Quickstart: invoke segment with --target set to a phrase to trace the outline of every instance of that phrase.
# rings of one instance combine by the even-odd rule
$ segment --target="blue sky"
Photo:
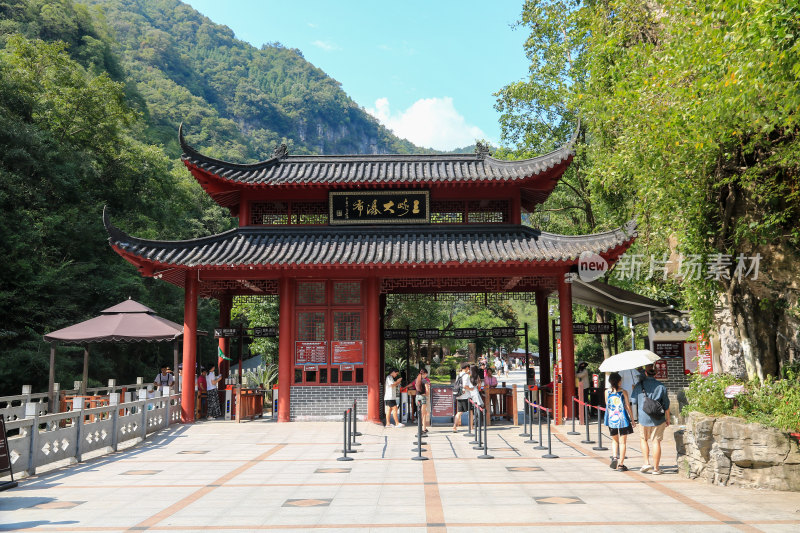
[[[477,137],[498,143],[500,135],[494,93],[506,84],[526,77],[528,64],[523,49],[526,31],[510,28],[521,12],[521,0],[500,0],[492,2],[437,0],[415,1],[296,0],[292,2],[267,0],[188,0],[189,4],[215,22],[229,26],[239,38],[259,47],[264,43],[278,41],[287,47],[300,49],[307,60],[341,83],[348,95],[396,133],[418,145],[445,150],[472,144]]]

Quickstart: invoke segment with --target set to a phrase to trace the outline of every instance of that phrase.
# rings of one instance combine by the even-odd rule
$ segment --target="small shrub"
[[[735,378],[726,374],[712,374],[705,376],[696,374],[691,377],[689,386],[686,393],[687,404],[682,411],[684,415],[692,411],[697,411],[709,415],[727,415],[733,413],[733,401],[724,397],[724,391],[726,387],[738,383]]]

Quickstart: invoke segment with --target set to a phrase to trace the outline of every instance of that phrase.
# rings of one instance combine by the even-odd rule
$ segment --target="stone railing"
[[[686,428],[675,432],[679,471],[684,476],[692,479],[700,478],[709,483],[720,485],[736,485],[746,487],[790,491],[800,491],[800,447],[794,437],[779,430],[754,423],[748,423],[743,419],[729,416],[713,417],[692,411],[686,419]]]
[[[32,475],[42,470],[82,461],[89,455],[93,457],[116,451],[136,444],[144,440],[151,434],[179,422],[181,417],[180,395],[175,395],[146,399],[88,409],[84,409],[79,406],[68,412],[42,415],[37,413],[30,417],[5,422],[9,448],[8,453],[14,475]]]
[[[22,385],[22,394],[0,397],[0,414],[6,422],[33,416],[36,412],[41,415],[50,413],[48,405],[49,400],[48,393],[31,393],[31,385]],[[86,388],[85,396],[107,396],[124,391],[132,393],[129,399],[138,398],[138,390],[147,389],[152,390],[152,383],[144,383],[142,378],[138,378],[136,384],[116,385],[116,380],[110,378],[107,386]],[[75,396],[80,394],[81,381],[75,381],[72,389],[60,390],[59,384],[56,383],[54,395],[57,400],[54,412],[59,412],[61,396]]]

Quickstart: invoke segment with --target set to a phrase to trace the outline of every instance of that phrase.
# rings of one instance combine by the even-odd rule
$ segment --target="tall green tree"
[[[659,288],[690,304],[696,329],[714,331],[727,316],[735,338],[723,338],[724,365],[730,370],[760,376],[772,375],[800,349],[797,276],[791,266],[800,256],[800,232],[796,223],[800,215],[798,128],[800,57],[798,5],[777,0],[755,3],[727,0],[659,1],[620,0],[612,2],[580,2],[526,1],[520,23],[532,32],[526,48],[532,63],[529,91],[516,91],[514,83],[500,93],[500,109],[547,109],[556,93],[564,100],[561,121],[571,113],[579,115],[585,130],[585,143],[578,153],[596,214],[600,220],[614,220],[614,211],[634,213],[640,224],[640,238],[633,252],[700,256],[704,268],[696,275],[684,272]],[[505,139],[519,142],[529,130],[535,136],[545,133],[546,126],[529,127],[520,112],[506,121]],[[534,114],[532,122],[560,123],[551,116]],[[543,63],[549,61],[563,66],[548,77]],[[537,84],[551,88],[542,95],[532,90]],[[561,76],[566,64],[571,66],[569,79]],[[502,107],[506,97],[517,107]],[[758,278],[755,274],[756,257],[760,259]]]

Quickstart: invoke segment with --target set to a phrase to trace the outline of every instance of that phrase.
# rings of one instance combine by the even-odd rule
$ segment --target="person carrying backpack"
[[[633,423],[632,412],[627,391],[621,387],[622,376],[615,372],[610,374],[609,379],[610,388],[606,390],[606,408],[604,424],[608,427],[613,441],[610,468],[625,471],[629,470],[624,464],[627,446],[627,436],[633,433]]]
[[[642,452],[645,463],[640,469],[641,474],[652,471],[653,476],[662,474],[659,466],[661,455],[661,443],[665,429],[670,424],[670,403],[665,385],[654,378],[656,373],[654,364],[646,365],[644,378],[634,386],[630,399],[632,406],[637,406],[638,422],[640,426],[640,435]],[[652,442],[653,462],[650,462],[650,446]]]

